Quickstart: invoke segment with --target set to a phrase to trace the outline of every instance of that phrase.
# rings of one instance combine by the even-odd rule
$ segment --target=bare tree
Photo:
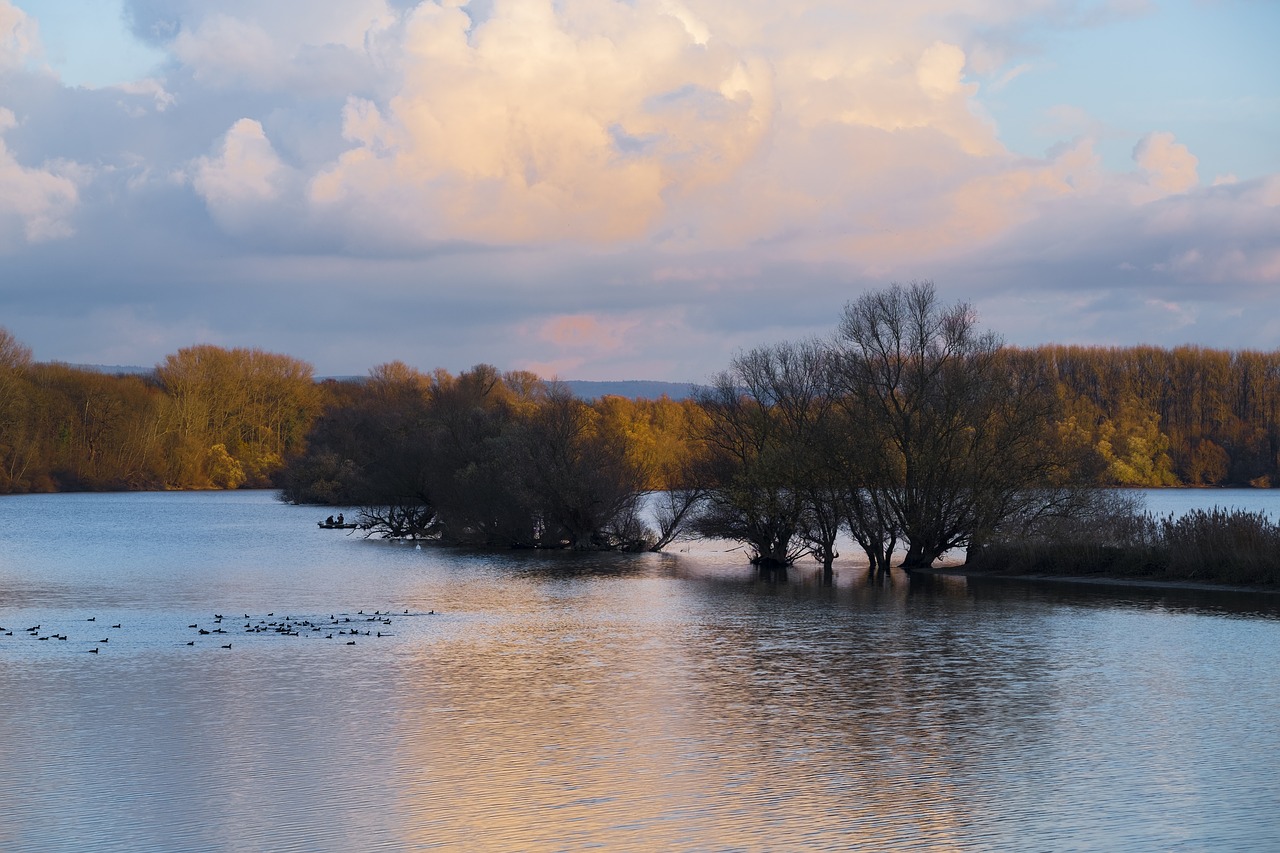
[[[707,451],[707,503],[694,528],[702,535],[739,541],[751,548],[752,562],[764,569],[785,569],[807,550],[798,534],[804,522],[805,504],[801,490],[796,487],[803,469],[786,403],[780,403],[778,392],[783,371],[779,351],[784,348],[758,348],[735,358],[728,370],[721,373],[697,397],[708,416],[702,431]],[[796,382],[810,381],[797,376]]]
[[[868,484],[866,497],[874,514],[888,509],[908,546],[903,567],[926,568],[951,548],[969,546],[1036,499],[1036,488],[1050,481],[1059,467],[1052,448],[1057,399],[1047,373],[1032,360],[1007,357],[996,335],[980,332],[969,305],[942,306],[931,282],[918,282],[868,294],[846,306],[840,327],[840,385],[849,407],[884,456],[876,478]]]

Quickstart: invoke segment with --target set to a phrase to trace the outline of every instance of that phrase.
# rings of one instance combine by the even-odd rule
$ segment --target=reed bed
[[[1261,512],[1219,507],[1160,517],[1147,513],[1124,513],[1085,524],[1063,526],[1013,538],[998,537],[970,553],[967,566],[981,571],[1069,576],[1107,576],[1212,582],[1252,585],[1280,585],[1280,526]]]

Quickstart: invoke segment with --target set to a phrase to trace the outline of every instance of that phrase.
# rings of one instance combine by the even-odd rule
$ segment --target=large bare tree
[[[868,482],[866,498],[872,510],[888,510],[907,545],[904,568],[929,567],[948,550],[978,543],[1005,518],[1032,510],[1061,471],[1054,449],[1058,401],[1050,377],[1036,360],[1009,356],[995,335],[981,331],[968,304],[943,305],[930,282],[917,282],[867,294],[846,306],[839,329],[839,389],[863,434],[862,441],[883,453],[876,478]]]

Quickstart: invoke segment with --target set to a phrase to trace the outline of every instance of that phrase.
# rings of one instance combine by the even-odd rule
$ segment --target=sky
[[[1280,6],[1272,0],[790,0],[220,0],[0,0],[0,324],[43,361],[149,366],[192,344],[261,348],[310,361],[318,375],[355,375],[392,360],[458,372],[480,362],[566,379],[704,381],[749,347],[833,333],[846,302],[899,281],[932,280],[946,302],[970,302],[982,324],[1012,344],[1160,345],[1273,350],[1280,346]]]

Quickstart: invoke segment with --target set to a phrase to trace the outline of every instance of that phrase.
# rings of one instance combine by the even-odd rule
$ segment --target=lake
[[[265,492],[13,496],[0,499],[0,779],[0,851],[733,850],[1280,850],[1280,596],[901,577],[870,584],[849,560],[839,560],[837,588],[823,588],[807,565],[782,584],[761,581],[730,546],[702,543],[664,555],[463,552],[368,540],[315,525],[329,510],[284,505]],[[1152,493],[1151,510],[1230,504],[1277,513],[1278,492],[1181,491]]]

